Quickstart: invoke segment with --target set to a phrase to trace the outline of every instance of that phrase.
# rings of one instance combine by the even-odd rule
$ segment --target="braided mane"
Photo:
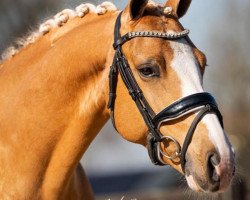
[[[98,15],[102,15],[109,11],[115,11],[117,10],[116,6],[112,3],[107,1],[97,6],[92,5],[94,4],[85,3],[87,4],[82,4],[76,7],[75,10],[67,9],[64,10],[58,13],[50,19],[49,19],[44,22],[34,31],[29,34],[25,37],[17,40],[14,45],[11,46],[4,51],[0,58],[0,64],[4,61],[14,56],[23,48],[27,46],[36,42],[39,38],[48,33],[52,30],[56,28],[62,27],[64,25],[70,20],[77,17],[82,18],[87,14],[89,13],[93,13]]]

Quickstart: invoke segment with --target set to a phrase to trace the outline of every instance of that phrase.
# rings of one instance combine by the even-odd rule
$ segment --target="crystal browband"
[[[177,33],[162,32],[156,31],[144,31],[130,32],[124,35],[117,40],[113,45],[116,50],[116,46],[124,44],[125,42],[136,37],[156,37],[171,40],[182,38],[188,35],[190,31],[187,29],[186,29],[182,31]]]

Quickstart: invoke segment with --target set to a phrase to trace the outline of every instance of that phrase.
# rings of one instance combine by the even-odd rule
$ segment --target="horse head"
[[[155,164],[168,164],[185,175],[189,186],[195,191],[216,192],[224,191],[229,185],[235,170],[234,152],[223,128],[222,118],[212,96],[204,92],[202,83],[206,65],[206,57],[191,41],[187,35],[188,31],[184,29],[179,20],[188,10],[191,0],[170,0],[164,5],[159,5],[147,0],[131,0],[116,23],[115,38],[114,45],[116,52],[110,75],[111,79],[111,96],[116,92],[116,98],[111,99],[111,108],[113,120],[118,131],[126,140],[146,146],[152,159]],[[112,76],[118,79],[116,88],[116,80]],[[151,142],[152,136],[155,141]],[[206,104],[210,105],[208,109]]]

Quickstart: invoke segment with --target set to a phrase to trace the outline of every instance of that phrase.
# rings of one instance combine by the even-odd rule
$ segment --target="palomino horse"
[[[92,141],[109,118],[108,103],[116,129],[126,140],[144,145],[148,148],[150,157],[155,164],[168,164],[185,175],[189,186],[195,191],[216,192],[224,191],[229,185],[234,173],[235,164],[233,150],[222,127],[222,119],[212,96],[204,92],[202,86],[202,77],[205,71],[206,61],[204,54],[195,47],[187,36],[188,31],[183,28],[178,19],[185,14],[192,0],[170,0],[164,5],[158,5],[151,1],[143,0],[131,0],[121,15],[112,3],[106,2],[96,7],[87,3],[77,7],[76,11],[65,10],[43,24],[27,38],[19,42],[19,48],[9,48],[0,66],[0,127],[1,133],[0,144],[0,199],[93,199],[92,191],[79,161]]]

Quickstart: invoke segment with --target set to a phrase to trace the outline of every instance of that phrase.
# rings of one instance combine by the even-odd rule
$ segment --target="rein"
[[[157,114],[153,111],[143,94],[143,93],[135,79],[128,62],[122,51],[122,45],[132,39],[138,37],[142,37],[161,38],[165,40],[176,40],[182,38],[188,38],[189,31],[185,30],[179,33],[169,34],[171,33],[163,33],[155,31],[148,31],[130,32],[122,36],[121,36],[120,32],[122,11],[120,12],[116,20],[114,32],[114,42],[113,46],[115,50],[115,54],[112,65],[110,68],[109,79],[109,98],[108,107],[110,110],[110,116],[114,127],[116,128],[115,124],[114,113],[118,75],[119,73],[131,97],[135,103],[143,118],[145,123],[148,127],[147,146],[149,156],[153,164],[158,165],[167,165],[167,163],[163,161],[162,156],[172,160],[180,156],[180,163],[183,171],[185,174],[186,153],[191,142],[193,135],[198,124],[206,114],[211,113],[216,114],[223,128],[223,119],[216,102],[212,95],[208,93],[198,93],[187,96],[175,102],[167,107]],[[182,148],[177,140],[170,136],[164,136],[160,131],[161,123],[168,121],[172,121],[194,112],[198,112],[189,129],[182,146]],[[176,154],[172,156],[168,155],[161,150],[161,145],[163,141],[172,142],[176,145]]]

